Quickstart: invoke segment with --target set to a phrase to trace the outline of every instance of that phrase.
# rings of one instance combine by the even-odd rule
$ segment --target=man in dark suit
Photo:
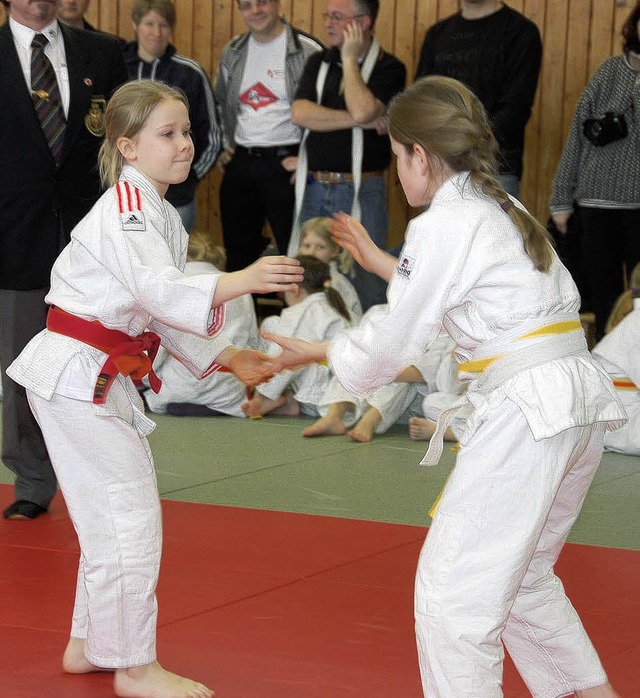
[[[0,0],[8,9],[9,21],[0,28],[0,92],[4,97],[0,117],[0,151],[3,155],[3,165],[0,169],[0,357],[3,392],[3,462],[15,475],[15,502],[3,512],[6,519],[32,519],[45,512],[58,487],[41,433],[30,411],[23,389],[6,376],[5,370],[33,336],[45,327],[47,308],[44,301],[54,260],[68,241],[72,229],[91,207],[101,193],[96,159],[104,132],[105,104],[116,87],[128,80],[118,40],[105,34],[82,31],[57,23],[58,0]],[[46,59],[41,59],[42,72],[54,78],[52,88],[36,85],[35,43],[42,34]],[[59,104],[54,128],[42,124],[36,109],[49,108],[51,103]],[[55,129],[59,142],[50,134]]]

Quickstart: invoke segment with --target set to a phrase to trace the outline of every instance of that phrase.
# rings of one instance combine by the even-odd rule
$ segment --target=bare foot
[[[327,415],[319,419],[310,426],[303,430],[302,435],[306,437],[313,437],[325,435],[344,435],[346,432],[346,427],[340,418],[327,414]]]
[[[367,443],[371,442],[375,433],[375,430],[382,420],[382,416],[377,409],[370,407],[352,429],[347,434],[352,440],[363,443]]]
[[[600,686],[575,692],[576,698],[622,698],[613,688],[609,682]]]
[[[242,410],[246,416],[254,418],[270,414],[285,416],[299,416],[300,412],[300,406],[290,393],[284,393],[278,398],[274,400],[266,397],[256,392],[252,398],[241,405]]]
[[[157,662],[142,666],[116,670],[114,681],[114,693],[121,698],[211,698],[216,694],[204,685],[192,680],[167,671]]]
[[[98,667],[89,662],[86,658],[84,651],[85,643],[85,639],[71,637],[63,655],[62,666],[65,672],[73,674],[81,674],[104,671],[114,671],[111,669]]]
[[[271,409],[269,413],[274,415],[289,416],[300,416],[300,405],[290,392],[285,392],[276,402],[284,400],[281,404]]]
[[[431,421],[421,417],[411,417],[409,420],[409,434],[412,440],[429,440],[433,435],[437,425]]]

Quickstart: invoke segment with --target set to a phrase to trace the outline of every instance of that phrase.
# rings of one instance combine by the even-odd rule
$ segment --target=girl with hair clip
[[[606,450],[637,456],[640,454],[640,263],[633,270],[630,276],[630,287],[618,299],[607,322],[605,336],[592,350],[592,354],[598,359],[609,375],[629,417],[628,423],[621,429],[605,434],[604,446]]]
[[[332,287],[329,265],[315,257],[307,255],[297,255],[297,259],[304,270],[304,279],[294,291],[285,291],[284,298],[287,306],[279,316],[270,316],[264,319],[260,329],[281,335],[300,338],[312,342],[323,342],[329,340],[350,324],[350,315],[340,294]],[[248,417],[257,418],[267,414],[294,416],[301,414],[314,417],[319,417],[319,405],[331,378],[331,371],[324,362],[314,364],[293,372],[288,371],[276,376],[256,389],[252,397],[242,405],[242,410]],[[278,346],[270,345],[269,350],[277,350]]]
[[[153,390],[161,386],[151,367],[160,342],[200,377],[225,366],[253,385],[272,376],[264,366],[266,354],[234,347],[224,333],[224,303],[244,293],[292,291],[301,279],[299,262],[285,257],[264,258],[244,270],[224,275],[210,273],[188,276],[183,273],[188,239],[177,211],[163,199],[169,185],[185,180],[194,154],[185,95],[160,82],[144,80],[125,84],[111,97],[105,113],[106,134],[99,162],[103,184],[110,187],[76,228],[52,270],[47,328],[33,339],[8,369],[12,378],[26,388],[29,404],[40,426],[78,538],[81,551],[70,639],[63,657],[63,670],[75,674],[114,669],[114,693],[125,698],[211,698],[214,692],[202,684],[165,670],[156,659],[157,586],[162,544],[161,512],[154,466],[146,436],[155,426],[146,416],[133,380],[148,374]]]
[[[354,324],[362,315],[362,307],[354,287],[348,279],[346,275],[351,272],[353,265],[353,259],[349,253],[334,242],[331,236],[332,219],[327,217],[316,217],[308,220],[304,223],[300,233],[300,246],[297,254],[304,255],[311,255],[329,264],[331,275],[331,286],[340,294],[348,309]]]
[[[502,695],[504,644],[534,697],[612,698],[616,696],[596,653],[553,568],[601,459],[605,430],[622,425],[627,418],[608,377],[589,354],[579,318],[580,299],[572,279],[553,251],[545,229],[505,192],[496,179],[496,143],[481,103],[464,85],[448,77],[431,76],[418,81],[391,102],[388,129],[402,187],[411,206],[429,208],[410,222],[399,260],[376,247],[360,224],[347,215],[338,215],[333,237],[363,266],[389,281],[388,305],[371,310],[354,329],[341,332],[333,341],[313,344],[266,335],[284,347],[273,368],[289,368],[325,359],[347,390],[361,396],[394,379],[402,369],[416,360],[443,330],[455,341],[459,373],[469,386],[458,403],[442,412],[423,464],[436,464],[442,448],[442,435],[459,409],[468,403],[473,407],[465,422],[455,467],[431,512],[434,517],[418,563],[415,592],[416,632],[424,695],[430,698],[496,698]]]

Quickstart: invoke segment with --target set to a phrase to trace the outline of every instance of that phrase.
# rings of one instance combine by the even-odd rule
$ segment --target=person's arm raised
[[[303,279],[303,270],[298,260],[279,255],[262,257],[245,269],[221,275],[218,280],[212,303],[213,308],[227,301],[247,293],[265,293],[293,291]]]
[[[373,241],[364,227],[353,217],[344,213],[335,214],[331,229],[332,239],[341,247],[347,250],[358,264],[366,270],[372,272],[389,283],[397,265],[397,260],[394,256],[379,248]]]
[[[344,39],[341,49],[341,55],[344,83],[344,94],[347,110],[357,125],[364,125],[373,121],[385,113],[385,106],[366,85],[362,78],[360,60],[367,50],[367,43],[364,37],[362,27],[358,24],[354,22],[347,25],[343,33]]]

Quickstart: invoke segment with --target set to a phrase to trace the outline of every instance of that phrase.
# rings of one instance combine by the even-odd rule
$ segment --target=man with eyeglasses
[[[247,32],[231,40],[222,50],[215,88],[215,93],[221,116],[224,150],[218,162],[224,173],[220,190],[221,217],[224,244],[227,252],[227,271],[234,271],[248,266],[262,254],[268,242],[263,233],[265,220],[269,221],[280,254],[286,254],[291,231],[294,203],[293,175],[302,130],[291,122],[291,103],[308,57],[323,48],[319,42],[290,25],[280,14],[280,0],[237,0],[238,7],[248,28]]]
[[[328,0],[324,19],[330,48],[309,58],[292,109],[293,123],[306,128],[296,180],[296,211],[295,232],[304,221],[317,216],[330,216],[337,211],[346,211],[359,218],[377,245],[383,247],[387,244],[388,218],[384,173],[392,160],[384,116],[388,102],[405,87],[406,68],[398,59],[381,48],[374,34],[374,26],[379,8],[379,0]],[[355,265],[354,285],[364,309],[386,301],[386,285],[376,276]],[[296,244],[295,233],[290,246],[290,252]]]

